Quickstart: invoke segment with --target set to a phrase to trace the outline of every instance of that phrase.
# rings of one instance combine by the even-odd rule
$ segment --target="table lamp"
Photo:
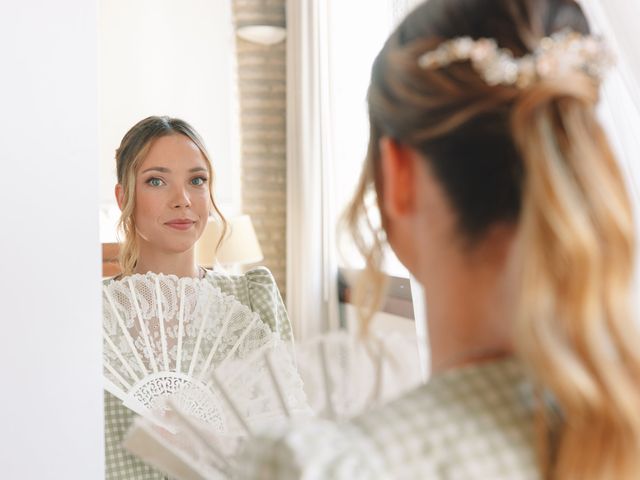
[[[216,219],[209,220],[202,236],[196,244],[196,258],[198,263],[205,267],[212,267],[217,262],[224,266],[235,266],[260,262],[263,256],[255,231],[249,215],[241,215],[228,220],[228,226],[226,234],[216,253],[216,248],[222,232],[222,224]]]

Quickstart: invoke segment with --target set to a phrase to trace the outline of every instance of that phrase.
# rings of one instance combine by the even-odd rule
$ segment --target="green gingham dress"
[[[292,340],[291,326],[280,294],[274,279],[269,270],[264,267],[259,267],[249,271],[243,275],[229,275],[212,272],[207,272],[207,279],[224,293],[234,295],[238,301],[247,306],[260,315],[261,319],[266,323],[284,340]],[[111,394],[105,391],[104,396],[105,446],[105,480],[163,480],[167,478],[164,474],[160,473],[128,453],[121,445],[122,440],[136,414],[122,405],[121,401]]]
[[[537,465],[534,444],[532,390],[518,362],[514,358],[464,367],[435,376],[425,385],[389,404],[342,425],[313,421],[288,428],[285,432],[262,434],[249,443],[243,454],[238,478],[256,480],[328,479],[355,480],[389,479],[458,480],[537,480],[541,478]]]

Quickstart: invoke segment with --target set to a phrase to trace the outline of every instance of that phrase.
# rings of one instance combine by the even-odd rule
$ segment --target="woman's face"
[[[206,225],[211,205],[209,190],[209,176],[206,160],[197,146],[186,136],[179,133],[155,139],[146,157],[140,166],[136,176],[136,185],[134,215],[137,233],[140,238],[140,248],[151,248],[162,253],[181,253],[192,248],[201,235]]]

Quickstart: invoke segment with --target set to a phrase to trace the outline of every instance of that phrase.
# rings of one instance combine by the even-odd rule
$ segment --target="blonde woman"
[[[259,314],[262,320],[285,340],[291,340],[290,324],[276,284],[270,272],[264,267],[254,269],[243,275],[225,275],[206,270],[196,263],[194,245],[203,232],[211,212],[224,222],[224,218],[217,206],[213,196],[214,174],[209,156],[199,135],[189,124],[180,119],[153,116],[140,121],[127,132],[116,152],[117,173],[116,198],[122,212],[120,226],[123,233],[120,262],[122,273],[117,279],[135,274],[151,272],[180,277],[200,278],[209,281],[224,293],[234,295],[239,301]],[[121,401],[105,391],[106,479],[161,479],[165,477],[130,455],[120,446],[122,439],[133,419],[133,412],[124,407]]]
[[[595,113],[601,79],[609,59],[605,46],[589,33],[587,22],[578,4],[571,0],[430,0],[417,7],[391,35],[374,63],[368,98],[371,129],[368,153],[359,188],[348,214],[348,223],[368,263],[369,285],[365,288],[366,312],[377,300],[382,241],[386,241],[424,287],[428,309],[432,378],[426,385],[382,408],[340,426],[314,423],[283,435],[255,440],[247,451],[242,478],[493,479],[631,480],[640,478],[640,339],[629,305],[634,254],[634,231],[629,199],[621,173]],[[370,190],[376,193],[384,231],[362,232],[363,225],[370,225],[363,199]]]

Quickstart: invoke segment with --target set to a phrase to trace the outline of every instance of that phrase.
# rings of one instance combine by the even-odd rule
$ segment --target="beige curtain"
[[[337,270],[331,187],[332,174],[329,102],[328,59],[327,2],[320,0],[288,0],[287,6],[288,41],[287,46],[287,306],[297,340],[304,340],[334,328],[338,325]]]

